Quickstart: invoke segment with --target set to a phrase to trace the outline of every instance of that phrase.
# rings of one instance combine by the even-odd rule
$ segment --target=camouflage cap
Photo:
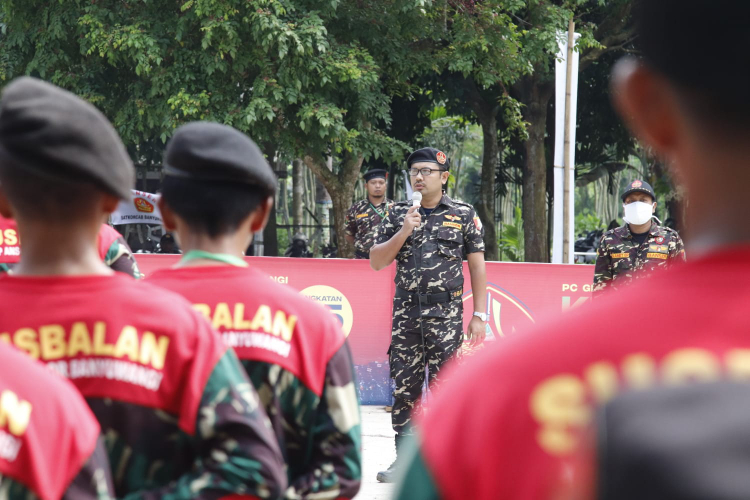
[[[622,201],[624,202],[628,195],[634,192],[642,192],[647,194],[651,196],[654,201],[657,200],[653,189],[650,184],[644,181],[636,179],[631,182],[623,193],[621,197]]]

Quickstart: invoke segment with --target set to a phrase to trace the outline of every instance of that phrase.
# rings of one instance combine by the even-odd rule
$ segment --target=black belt
[[[460,299],[463,293],[463,288],[460,287],[450,291],[433,293],[431,294],[419,294],[405,290],[399,287],[396,287],[395,296],[399,298],[407,298],[412,301],[417,302],[413,299],[418,296],[419,303],[423,305],[427,305],[450,302],[451,300]]]

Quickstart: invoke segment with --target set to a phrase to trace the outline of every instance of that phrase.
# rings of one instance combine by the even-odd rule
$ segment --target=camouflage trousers
[[[439,373],[444,364],[459,353],[462,340],[462,302],[458,301],[424,307],[422,311],[422,323],[424,334],[424,356],[422,345],[422,335],[420,331],[420,311],[418,306],[408,299],[395,297],[393,308],[392,337],[389,357],[391,378],[395,380],[394,403],[392,413],[392,427],[398,434],[403,435],[411,432],[410,425],[412,418],[418,416],[422,410],[421,399],[425,378],[426,367],[429,375],[429,387],[433,388],[440,382]]]

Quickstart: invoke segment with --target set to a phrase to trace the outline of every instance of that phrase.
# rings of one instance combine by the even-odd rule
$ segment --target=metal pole
[[[570,263],[570,254],[569,250],[570,242],[571,216],[570,211],[571,171],[572,167],[570,159],[571,146],[571,126],[570,122],[571,112],[571,97],[573,57],[574,35],[574,29],[575,25],[572,17],[569,22],[568,31],[568,37],[566,77],[564,141],[563,156],[564,174],[563,187],[564,185],[563,200],[563,263]]]

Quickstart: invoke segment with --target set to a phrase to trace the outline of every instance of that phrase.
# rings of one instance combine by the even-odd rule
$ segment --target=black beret
[[[376,178],[380,178],[387,179],[387,171],[384,169],[379,169],[371,169],[364,174],[363,176],[366,182]]]
[[[248,136],[229,126],[210,122],[192,122],[178,128],[167,146],[164,162],[164,171],[166,175],[202,181],[239,182],[260,188],[270,195],[276,193],[277,180],[275,175],[259,148]]]
[[[650,195],[656,201],[656,197],[652,187],[647,182],[639,180],[633,180],[628,186],[626,190],[621,197],[622,201],[625,201],[625,198],[630,194],[634,192],[642,192]]]
[[[64,182],[91,182],[105,191],[128,200],[135,182],[134,167],[119,136],[104,115],[92,105],[71,93],[53,85],[31,77],[21,77],[11,82],[4,90],[0,102],[0,160],[5,168],[18,168],[36,176]]]
[[[447,170],[450,168],[450,163],[445,153],[437,149],[428,147],[414,151],[408,158],[406,163],[409,167],[414,163],[426,162],[430,163],[434,163]]]
[[[750,388],[746,383],[716,382],[636,391],[625,393],[607,403],[597,416],[597,463],[598,500],[662,499],[748,499],[750,495]]]

